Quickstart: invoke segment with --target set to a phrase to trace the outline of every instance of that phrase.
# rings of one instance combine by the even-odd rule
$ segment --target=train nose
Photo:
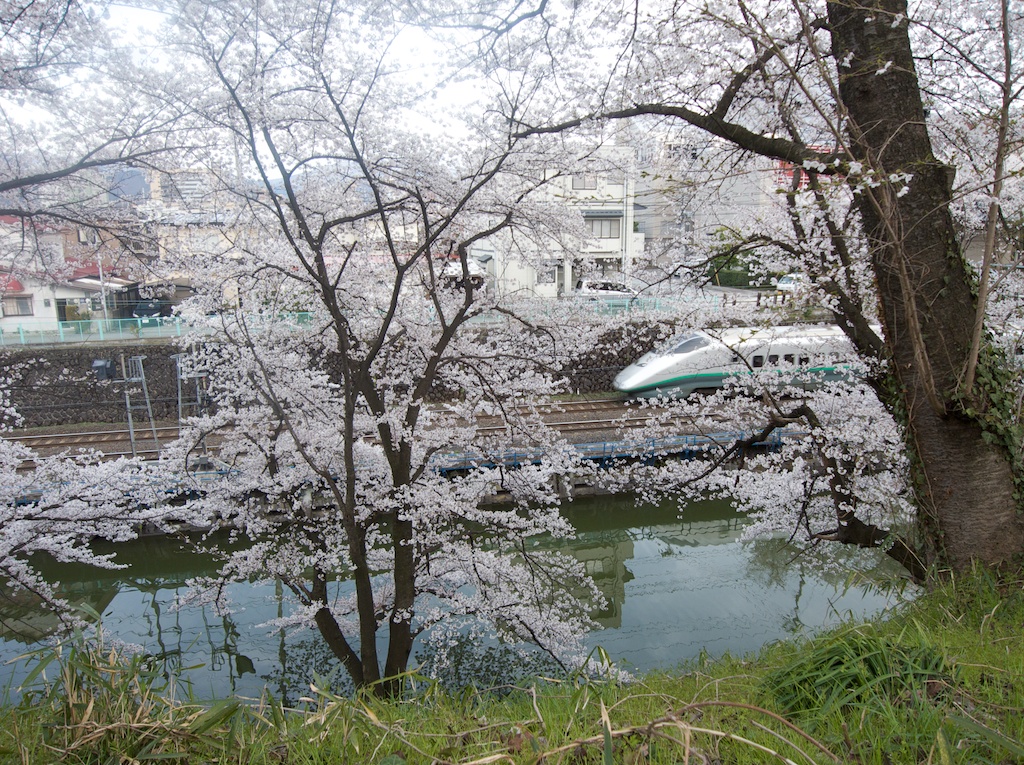
[[[632,366],[624,369],[617,374],[613,381],[613,386],[615,390],[626,393],[631,392],[637,387],[637,370]]]

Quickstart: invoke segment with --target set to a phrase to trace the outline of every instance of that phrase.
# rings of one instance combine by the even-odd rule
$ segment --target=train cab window
[[[671,349],[670,353],[675,354],[682,354],[689,353],[712,344],[710,339],[702,335],[690,335],[680,339],[680,341]]]
[[[801,356],[799,359],[799,364],[802,365],[809,365],[810,361],[809,357],[805,356]]]
[[[768,356],[768,361],[769,365],[778,365],[779,360],[779,356],[777,354],[773,354]]]
[[[783,357],[785,363],[791,364],[795,364],[795,356],[792,354],[785,354]]]
[[[760,355],[756,355],[752,357],[751,362],[752,367],[756,368],[760,368],[764,366],[764,356]]]

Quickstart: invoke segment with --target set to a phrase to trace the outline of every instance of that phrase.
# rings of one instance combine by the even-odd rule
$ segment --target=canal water
[[[631,670],[670,668],[701,656],[741,655],[756,651],[768,642],[810,632],[848,618],[869,618],[896,603],[896,597],[875,586],[847,586],[844,576],[827,577],[820,566],[793,561],[796,551],[776,539],[741,545],[739,538],[745,522],[727,503],[711,502],[690,506],[680,515],[674,505],[637,507],[629,497],[603,497],[577,501],[567,513],[580,533],[566,548],[583,562],[608,600],[608,607],[594,617],[604,628],[587,636],[591,647],[601,646],[616,662]],[[171,669],[181,669],[196,697],[259,696],[264,688],[291,703],[306,692],[314,672],[328,677],[338,669],[314,633],[273,631],[262,624],[287,613],[291,606],[287,591],[273,585],[234,584],[227,593],[239,608],[229,616],[217,615],[210,606],[175,607],[176,599],[188,591],[187,580],[214,572],[215,562],[168,539],[152,538],[117,547],[118,559],[130,567],[115,572],[80,566],[53,566],[46,571],[72,603],[85,604],[102,614],[105,635],[163,657]],[[40,643],[56,628],[56,620],[23,598],[5,598],[0,609],[0,685],[12,693],[27,670],[24,662],[7,663]]]

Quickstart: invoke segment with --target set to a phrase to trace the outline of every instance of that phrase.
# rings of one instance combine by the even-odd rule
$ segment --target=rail
[[[620,398],[603,398],[547,404],[536,409],[549,425],[564,432],[582,432],[620,427],[634,427],[647,422],[647,415],[628,416],[626,402]],[[69,450],[84,449],[101,451],[108,459],[130,454],[131,433],[126,428],[110,428],[67,432],[37,432],[15,431],[5,434],[4,439],[17,442],[39,453],[56,454]],[[480,417],[476,423],[478,435],[485,435],[502,432],[506,427],[501,417]],[[155,428],[159,443],[171,442],[179,436],[178,425],[163,425]],[[144,428],[135,433],[135,441],[144,444],[152,444],[152,428]],[[144,451],[154,458],[159,455],[159,444]]]
[[[132,342],[146,339],[178,337],[188,330],[188,326],[176,317],[145,317],[139,318],[75,321],[36,320],[0,325],[0,347],[11,346],[40,345],[97,342]]]
[[[546,413],[546,423],[565,434],[578,433],[598,434],[615,431],[619,438],[575,442],[573,447],[582,459],[606,467],[619,461],[665,457],[692,459],[729,446],[750,436],[742,431],[680,434],[656,438],[632,439],[626,435],[629,430],[648,425],[650,411],[630,415],[623,401],[611,399],[562,405]],[[54,454],[77,448],[99,450],[105,459],[115,459],[133,454],[128,450],[129,434],[127,430],[102,430],[75,433],[11,434],[5,437],[43,453]],[[545,456],[543,450],[517,447],[488,453],[469,446],[464,450],[435,454],[433,469],[443,474],[464,472],[475,467],[517,467],[541,462]],[[133,450],[144,459],[159,459],[161,443],[175,439],[180,433],[175,425],[156,428],[158,440],[138,435]],[[804,431],[784,430],[755,445],[760,448],[777,449],[784,441],[805,436]],[[505,428],[505,424],[477,422],[477,434],[482,437]],[[594,418],[585,415],[606,410],[611,416]],[[569,417],[575,414],[582,419],[556,419],[559,415]],[[217,443],[215,439],[208,444],[216,454]],[[27,461],[20,468],[31,469],[35,465]]]
[[[0,347],[78,343],[134,342],[152,339],[169,339],[193,332],[214,333],[216,328],[189,323],[176,316],[168,317],[140,317],[113,319],[94,318],[81,321],[58,321],[54,319],[28,319],[16,321],[16,317],[0,318]],[[738,301],[751,302],[760,299],[759,295],[707,291],[681,295],[622,298],[590,298],[572,296],[565,298],[581,308],[596,314],[613,314],[629,312],[678,312],[681,308],[700,303],[715,308]],[[542,317],[558,310],[563,301],[550,298],[534,298],[520,301],[526,315]],[[310,312],[296,312],[278,315],[279,320],[300,326],[310,323],[314,314]],[[503,315],[484,312],[473,319],[474,323],[486,324],[506,320]]]
[[[664,459],[699,459],[726,448],[749,437],[749,433],[742,431],[724,431],[713,433],[682,434],[657,438],[631,439],[625,438],[575,443],[573,447],[582,461],[590,462],[600,469],[607,469],[626,462],[646,462]],[[513,449],[486,453],[470,448],[462,451],[435,454],[431,460],[431,470],[445,476],[464,474],[477,468],[498,468],[513,469],[542,463],[546,456],[544,449]],[[116,447],[118,440],[126,435],[126,431],[95,431],[86,433],[70,434],[26,435],[11,439],[51,449],[55,440],[64,438],[79,445],[86,443],[109,443]],[[215,458],[198,461],[190,470],[189,486],[177,483],[167,489],[169,496],[195,492],[209,482],[226,478],[232,474],[232,468],[218,466]],[[778,450],[785,441],[802,439],[807,435],[805,431],[784,429],[753,445],[755,449]],[[146,448],[133,447],[134,454],[124,451],[103,451],[105,460],[137,455],[145,459],[159,459],[160,443],[150,439]],[[19,500],[19,504],[31,504],[38,501],[38,491],[34,491]],[[177,427],[158,428],[162,437],[171,438],[177,434]],[[595,420],[559,424],[593,426]],[[35,462],[25,461],[19,470],[33,470]],[[621,426],[622,420],[599,421],[602,426],[615,422]],[[613,402],[596,402],[599,406]]]

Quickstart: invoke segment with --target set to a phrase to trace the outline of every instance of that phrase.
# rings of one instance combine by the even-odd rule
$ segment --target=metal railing
[[[40,319],[6,323],[0,322],[0,347],[95,342],[129,342],[149,339],[172,338],[195,331],[208,333],[215,330],[208,326],[194,326],[177,316],[161,317],[157,316],[116,319],[93,319],[81,321],[60,321]],[[574,296],[567,299],[580,309],[597,314],[612,314],[638,312],[677,312],[701,304],[713,308],[720,308],[736,301],[761,303],[762,295],[750,293],[725,296],[711,292],[680,296],[588,299]],[[565,306],[563,301],[550,298],[536,298],[517,301],[517,308],[528,315],[540,318],[562,311]],[[245,318],[254,327],[264,322],[281,320],[299,326],[310,324],[314,314],[307,312],[290,312],[269,317],[255,315]],[[484,312],[473,319],[477,323],[501,322],[507,320],[503,315]]]
[[[179,337],[193,331],[211,333],[209,326],[194,326],[178,317],[134,317],[121,319],[96,319],[81,321],[30,320],[12,324],[0,324],[0,347],[34,345],[97,342],[132,342],[143,340]],[[312,314],[308,312],[291,312],[276,316],[276,320],[288,322],[296,326],[310,324]]]
[[[81,321],[67,321],[39,320],[0,325],[0,347],[10,346],[119,341],[137,341],[141,339],[177,337],[187,330],[187,326],[178,317],[139,317],[122,319],[97,319]]]

